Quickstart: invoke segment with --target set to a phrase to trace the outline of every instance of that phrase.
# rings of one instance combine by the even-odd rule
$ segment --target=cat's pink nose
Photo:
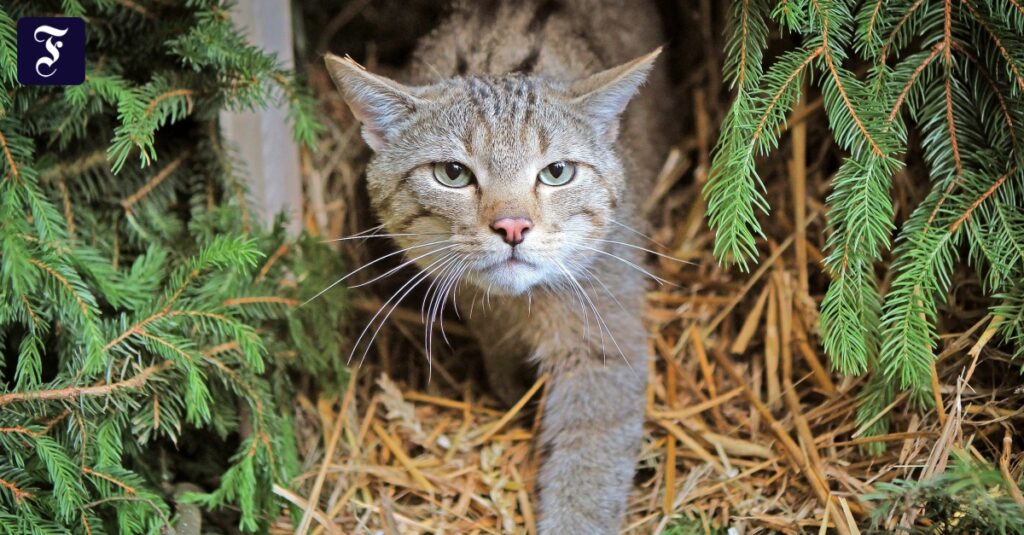
[[[502,236],[505,242],[514,247],[523,241],[526,232],[532,228],[532,222],[529,218],[523,217],[504,217],[496,220],[489,226],[492,230]]]

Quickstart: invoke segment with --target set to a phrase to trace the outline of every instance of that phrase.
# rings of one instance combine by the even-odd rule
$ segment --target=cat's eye
[[[436,180],[445,186],[453,188],[460,188],[468,186],[475,181],[475,177],[468,167],[462,164],[455,162],[438,162],[433,165],[433,174]]]
[[[564,161],[559,161],[553,163],[542,169],[538,175],[538,179],[543,183],[550,186],[561,186],[570,182],[576,174],[576,166],[572,163]]]

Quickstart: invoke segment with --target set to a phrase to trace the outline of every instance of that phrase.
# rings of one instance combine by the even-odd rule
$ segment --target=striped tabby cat
[[[433,286],[435,299],[426,303],[433,318],[452,293],[481,344],[493,390],[500,397],[513,401],[521,392],[520,371],[527,365],[551,376],[540,439],[543,461],[538,480],[540,533],[562,535],[615,533],[621,527],[644,422],[647,351],[641,319],[645,286],[641,250],[634,244],[645,225],[638,207],[649,192],[667,142],[665,123],[668,97],[664,73],[655,67],[661,36],[654,6],[639,0],[576,0],[465,2],[421,42],[403,84],[368,72],[351,60],[327,55],[326,64],[374,153],[366,172],[374,211],[421,271],[406,284],[408,291],[422,283]],[[634,100],[645,80],[649,86]]]

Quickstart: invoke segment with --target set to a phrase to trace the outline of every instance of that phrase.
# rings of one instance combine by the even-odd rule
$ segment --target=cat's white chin
[[[494,295],[520,295],[525,293],[535,286],[542,283],[547,277],[545,272],[532,263],[516,260],[508,260],[487,267],[483,269],[473,271],[467,275],[467,279],[473,284]]]

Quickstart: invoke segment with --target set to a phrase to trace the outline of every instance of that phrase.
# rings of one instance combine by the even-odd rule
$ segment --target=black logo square
[[[20,84],[27,85],[78,85],[85,81],[85,49],[86,41],[84,20],[76,17],[23,17],[17,21],[17,77]]]

